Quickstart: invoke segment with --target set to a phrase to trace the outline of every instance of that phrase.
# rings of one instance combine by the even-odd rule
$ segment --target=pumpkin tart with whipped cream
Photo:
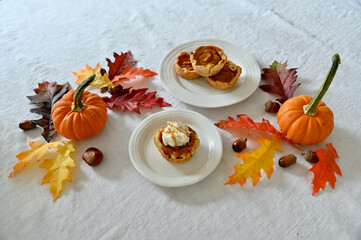
[[[169,161],[175,163],[180,163],[188,161],[194,154],[199,146],[200,141],[198,137],[196,132],[191,128],[185,124],[178,122],[172,122],[168,121],[166,127],[159,129],[154,133],[153,138],[155,144],[157,148],[164,158]]]
[[[228,60],[227,62],[221,70],[220,72],[215,75],[207,77],[208,83],[213,87],[219,89],[229,89],[233,87],[236,83],[240,76],[242,72],[242,68],[239,66]]]
[[[206,77],[214,75],[218,73],[223,67],[227,61],[227,57],[223,50],[222,49],[215,46],[201,46],[194,50],[190,56],[190,60],[195,72],[202,76]]]

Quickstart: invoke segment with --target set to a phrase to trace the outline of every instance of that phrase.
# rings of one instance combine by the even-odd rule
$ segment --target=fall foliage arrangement
[[[57,199],[62,190],[64,181],[72,182],[71,173],[71,168],[75,168],[76,164],[70,155],[75,151],[75,139],[87,139],[99,133],[107,123],[107,108],[111,110],[115,109],[132,111],[140,114],[140,107],[151,109],[154,106],[164,107],[172,106],[161,98],[156,96],[157,91],[147,92],[148,88],[134,89],[133,87],[158,74],[142,67],[135,68],[136,63],[131,52],[130,51],[120,54],[114,53],[114,62],[107,58],[108,72],[98,63],[94,69],[87,65],[85,70],[73,73],[77,78],[76,83],[80,85],[73,91],[69,83],[61,84],[46,81],[38,84],[38,88],[33,89],[36,95],[27,97],[35,107],[29,111],[40,114],[43,118],[34,120],[27,120],[19,124],[20,129],[29,130],[39,126],[43,128],[42,135],[47,143],[37,141],[29,142],[30,150],[22,152],[16,156],[19,160],[9,175],[10,178],[21,169],[33,162],[41,168],[48,169],[41,184],[49,183],[49,192],[53,194],[53,202]],[[82,156],[83,160],[90,166],[97,166],[103,159],[103,155],[99,149],[92,147],[86,150]],[[103,97],[85,90],[89,86],[100,89],[100,93],[112,95]],[[57,133],[72,141],[52,141]],[[50,153],[55,151],[55,155]]]
[[[99,63],[93,68],[87,65],[85,69],[74,73],[78,86],[74,91],[69,83],[61,84],[46,81],[39,83],[34,96],[27,96],[31,104],[36,105],[29,111],[42,115],[40,119],[24,121],[18,125],[23,130],[33,129],[37,126],[43,128],[42,135],[46,142],[34,141],[29,142],[30,149],[22,152],[16,156],[19,160],[13,168],[9,178],[31,163],[35,163],[41,168],[47,169],[41,184],[49,183],[49,190],[55,202],[62,190],[64,181],[72,182],[71,169],[77,166],[71,154],[75,152],[75,139],[87,139],[99,133],[107,123],[107,110],[131,111],[141,114],[140,109],[156,106],[163,107],[172,106],[160,97],[156,97],[157,91],[149,92],[147,88],[133,88],[137,85],[158,74],[148,69],[137,68],[132,53],[129,51],[121,54],[114,53],[114,62],[107,58],[108,71],[101,67]],[[247,139],[237,139],[232,146],[236,156],[244,162],[234,166],[235,172],[225,184],[245,184],[250,177],[254,187],[260,180],[262,169],[269,179],[273,172],[275,151],[282,152],[281,142],[285,141],[303,154],[306,160],[315,165],[309,169],[313,174],[313,195],[326,187],[328,181],[333,189],[336,181],[335,173],[342,176],[341,171],[335,159],[339,157],[331,142],[325,148],[314,151],[302,149],[310,145],[322,142],[331,134],[333,127],[333,112],[321,101],[329,87],[340,63],[340,57],[336,53],[332,59],[332,67],[320,89],[314,97],[302,95],[294,97],[294,93],[301,83],[295,84],[297,77],[297,68],[287,69],[287,62],[282,64],[276,61],[268,68],[263,69],[262,79],[264,83],[260,87],[263,91],[278,95],[277,102],[270,101],[265,104],[265,111],[277,114],[280,132],[265,119],[260,122],[255,122],[245,114],[239,114],[236,119],[230,117],[215,124],[219,128],[232,132],[236,131],[241,128],[246,129],[253,134],[260,132],[269,134],[269,138],[257,137],[259,147],[250,152],[241,153],[247,146]],[[196,51],[191,54],[183,52],[178,56],[175,65],[176,72],[181,76],[189,80],[194,79],[204,72],[198,69],[203,69],[195,59],[200,58]],[[90,166],[96,166],[102,162],[103,156],[99,149],[91,147],[82,156],[83,160]],[[292,153],[282,157],[279,161],[280,167],[287,167],[296,163],[296,158]],[[71,141],[52,141],[57,133]],[[86,90],[89,86],[99,89],[101,96]],[[226,66],[227,60],[225,56],[222,67]],[[212,50],[216,51],[213,46],[207,46]],[[201,53],[207,50],[201,49]]]
[[[218,127],[232,132],[240,128],[246,128],[250,131],[261,131],[272,135],[272,140],[258,137],[259,149],[253,149],[253,152],[239,153],[246,148],[246,139],[237,139],[232,146],[238,158],[242,159],[243,163],[235,166],[235,174],[229,177],[229,181],[224,184],[233,184],[238,183],[242,185],[246,183],[248,177],[251,177],[253,186],[258,183],[261,176],[261,168],[266,174],[269,179],[273,171],[275,150],[281,152],[280,140],[286,141],[299,150],[304,150],[295,144],[312,145],[324,141],[331,133],[333,129],[333,113],[321,100],[325,94],[333,79],[340,63],[340,58],[338,54],[334,54],[332,58],[332,66],[323,83],[319,90],[313,98],[309,96],[303,95],[292,97],[299,84],[294,85],[297,78],[297,73],[295,67],[286,71],[287,63],[281,64],[276,61],[268,68],[263,69],[262,79],[266,84],[259,86],[262,90],[279,95],[278,102],[267,102],[265,111],[274,113],[278,112],[277,117],[281,132],[277,131],[265,118],[261,123],[256,123],[246,115],[238,115],[236,120],[230,117],[215,124]],[[336,181],[335,173],[342,176],[341,171],[335,160],[339,156],[331,143],[326,145],[327,150],[321,149],[314,151],[308,150],[303,153],[305,159],[315,165],[308,170],[313,172],[314,176],[312,181],[313,189],[312,195],[325,188],[328,181],[333,189]],[[296,163],[296,158],[292,153],[279,159],[279,165],[282,167],[287,167]],[[279,108],[279,103],[284,104]]]

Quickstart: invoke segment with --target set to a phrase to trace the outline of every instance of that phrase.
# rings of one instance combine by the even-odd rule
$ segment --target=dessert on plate
[[[166,127],[158,129],[154,134],[153,137],[154,142],[157,148],[165,159],[173,163],[180,163],[188,161],[194,154],[199,146],[200,141],[196,132],[191,128],[185,124],[178,122],[174,122],[168,121]]]
[[[190,56],[190,60],[195,72],[202,76],[206,77],[214,75],[218,73],[223,67],[227,61],[227,57],[225,53],[224,53],[222,49],[215,46],[200,46],[194,50]]]
[[[190,60],[190,54],[186,52],[181,52],[177,57],[175,63],[175,70],[177,74],[183,78],[190,80],[191,80],[195,79],[199,77],[199,74],[195,72]]]
[[[207,77],[208,83],[215,88],[220,89],[229,89],[233,87],[236,83],[242,72],[242,68],[239,66],[228,60],[220,72],[215,75]]]

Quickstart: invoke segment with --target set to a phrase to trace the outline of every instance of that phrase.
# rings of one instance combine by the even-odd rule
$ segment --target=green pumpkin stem
[[[333,55],[332,60],[332,65],[323,83],[318,91],[309,104],[303,106],[304,112],[304,113],[308,115],[315,116],[317,113],[317,107],[319,103],[320,102],[327,91],[335,75],[338,68],[338,66],[341,62],[339,54],[337,54],[337,53]]]
[[[72,104],[72,111],[76,111],[81,112],[86,106],[86,105],[81,99],[82,95],[84,91],[94,80],[96,76],[97,75],[93,74],[85,80],[79,85],[75,91],[74,96],[74,100]]]

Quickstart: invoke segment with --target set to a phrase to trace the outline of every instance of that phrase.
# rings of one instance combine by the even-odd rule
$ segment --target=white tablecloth
[[[252,1],[114,1],[18,1],[2,0],[0,4],[0,129],[1,139],[0,190],[0,239],[227,239],[361,239],[361,183],[360,179],[361,105],[360,97],[361,55],[361,1]],[[75,87],[75,78],[72,73],[85,68],[86,63],[94,68],[97,62],[106,67],[105,57],[112,58],[113,53],[131,50],[140,66],[157,72],[163,56],[175,45],[202,38],[221,39],[243,47],[255,57],[262,69],[276,60],[283,62],[288,60],[289,67],[298,67],[298,82],[302,83],[295,93],[312,95],[317,91],[329,68],[332,54],[338,51],[342,63],[324,99],[335,115],[335,127],[330,137],[323,143],[309,148],[318,149],[331,141],[341,157],[337,161],[344,176],[338,176],[334,191],[330,186],[313,196],[311,182],[313,174],[307,170],[311,167],[292,146],[282,142],[283,153],[276,153],[275,161],[283,154],[295,153],[300,161],[289,169],[281,169],[276,163],[270,180],[263,174],[261,180],[254,188],[249,181],[244,185],[223,185],[234,172],[233,166],[239,162],[230,147],[234,139],[228,132],[221,131],[224,149],[222,160],[214,172],[201,182],[187,187],[171,188],[160,187],[140,175],[132,165],[128,152],[128,142],[133,130],[146,117],[164,109],[156,107],[151,110],[141,109],[141,116],[133,112],[108,111],[109,119],[103,131],[93,138],[76,142],[77,153],[73,155],[77,166],[72,172],[73,183],[65,183],[63,191],[57,201],[53,202],[47,185],[39,185],[46,170],[29,165],[12,178],[8,176],[17,160],[15,155],[29,148],[27,142],[36,140],[43,141],[40,128],[26,133],[18,128],[18,123],[26,119],[34,119],[39,117],[29,112],[30,106],[26,96],[33,95],[32,89],[41,81],[69,82]],[[206,109],[191,106],[180,101],[164,90],[158,75],[142,86],[156,92],[176,109],[189,109],[199,112],[214,122],[244,113],[258,122],[265,118],[278,127],[275,115],[265,113],[263,103],[276,97],[258,89],[246,100],[224,108]],[[81,159],[82,152],[89,146],[96,146],[104,152],[105,160],[96,168],[89,167]],[[249,150],[258,144],[250,141]]]

